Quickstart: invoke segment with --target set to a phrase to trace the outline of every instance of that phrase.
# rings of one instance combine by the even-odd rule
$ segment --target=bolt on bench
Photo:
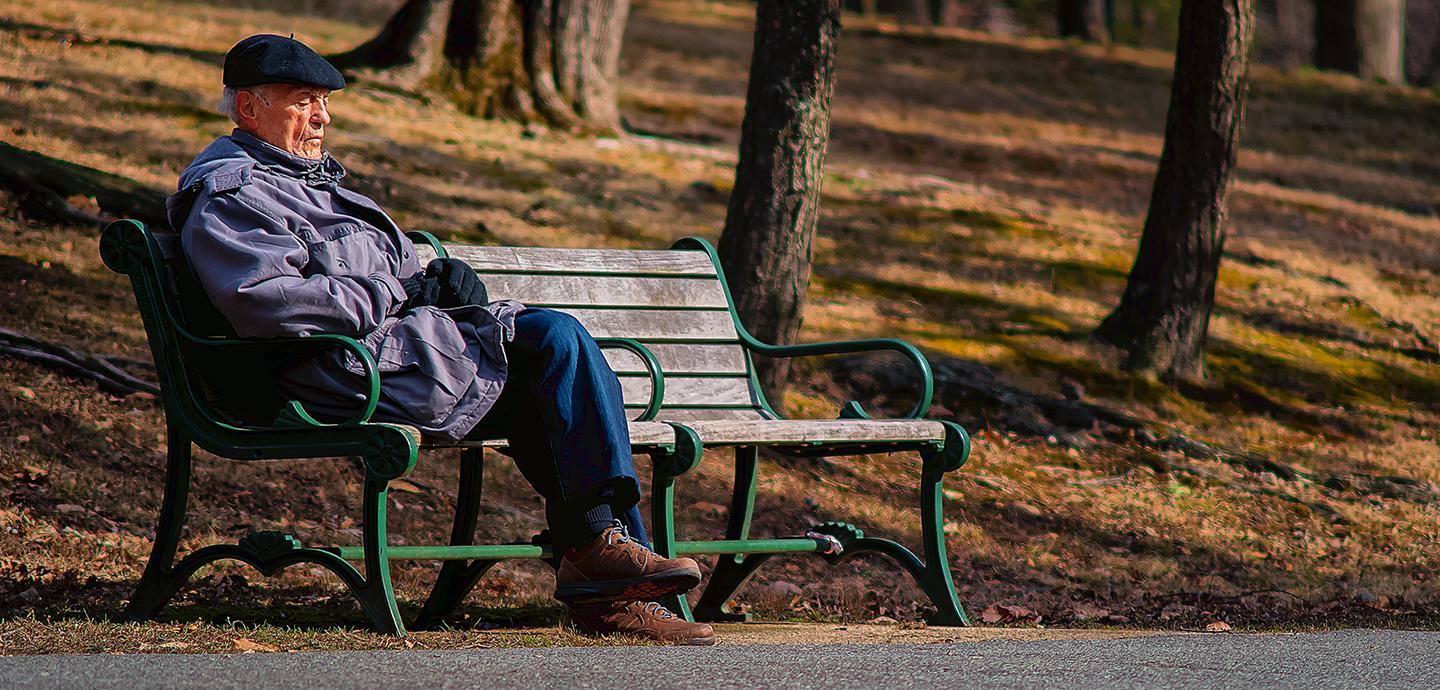
[[[944,543],[941,481],[968,459],[969,438],[954,422],[922,419],[934,392],[929,364],[917,348],[895,339],[775,346],[754,340],[737,318],[714,248],[701,238],[683,238],[669,250],[569,249],[444,245],[426,233],[412,233],[422,265],[437,255],[463,259],[479,273],[492,296],[570,312],[592,332],[621,381],[627,408],[635,414],[629,428],[634,453],[652,458],[652,540],[660,555],[717,555],[716,566],[693,612],[682,597],[670,597],[664,604],[689,618],[712,621],[746,620],[724,605],[766,560],[781,553],[814,553],[832,562],[869,550],[890,556],[913,577],[935,606],[932,625],[968,625],[953,585]],[[152,553],[125,615],[133,620],[153,617],[199,567],[223,558],[239,559],[267,575],[302,561],[321,565],[341,577],[381,633],[405,634],[389,578],[390,560],[443,560],[438,579],[412,628],[440,626],[491,567],[506,559],[554,557],[548,543],[473,545],[483,481],[483,450],[505,447],[504,439],[436,443],[409,426],[369,421],[378,401],[380,382],[373,356],[354,339],[337,335],[262,340],[225,337],[229,330],[181,261],[178,235],[151,232],[136,220],[111,223],[101,236],[101,254],[108,268],[130,276],[158,372],[166,416],[168,456],[166,490]],[[364,463],[361,545],[310,548],[282,532],[253,532],[234,544],[209,545],[175,561],[189,491],[192,443],[220,457],[242,460],[359,456]],[[762,446],[795,456],[830,456],[917,450],[924,462],[918,479],[924,561],[898,542],[868,536],[848,523],[826,522],[792,538],[752,539],[749,534],[755,501],[758,458]],[[900,352],[918,368],[919,402],[905,419],[870,419],[857,402],[847,403],[837,420],[784,420],[766,401],[753,373],[752,356],[794,357],[880,350]],[[461,486],[449,545],[389,546],[386,537],[386,486],[414,469],[420,448],[458,448]],[[327,424],[314,419],[298,401],[285,400],[263,374],[278,363],[325,348],[348,348],[364,366],[369,387],[366,406],[347,421]],[[699,463],[705,448],[735,448],[735,483],[724,540],[677,541],[674,528],[674,481]]]

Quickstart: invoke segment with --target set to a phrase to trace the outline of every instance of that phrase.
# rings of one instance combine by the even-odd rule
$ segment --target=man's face
[[[321,159],[324,128],[331,120],[328,110],[329,89],[308,85],[275,84],[252,91],[242,90],[236,96],[236,110],[240,116],[242,127],[274,146],[295,155],[312,159]]]

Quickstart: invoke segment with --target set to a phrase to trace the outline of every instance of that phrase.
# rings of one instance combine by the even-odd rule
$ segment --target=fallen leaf
[[[48,476],[49,472],[47,469],[31,465],[24,465],[21,469],[21,476],[26,479],[31,481],[35,481]],[[21,437],[24,441],[28,441],[28,437]]]
[[[93,215],[99,215],[101,210],[100,204],[94,197],[79,194],[66,198],[67,203],[78,210]]]
[[[74,504],[60,504],[56,506],[56,510],[62,513],[68,513],[85,512],[87,509],[82,506]]]
[[[1020,620],[1031,620],[1035,615],[1033,611],[1025,607],[996,604],[992,604],[981,613],[981,620],[987,623],[1002,623]]]
[[[167,642],[157,645],[157,647],[165,649],[187,649],[193,646],[193,644],[184,642]]]
[[[1205,631],[1217,633],[1229,632],[1233,629],[1230,625],[1222,621],[1215,621],[1206,626]]]
[[[698,502],[691,505],[689,509],[694,512],[716,516],[724,515],[728,512],[728,508],[722,505],[710,502]]]
[[[274,652],[279,651],[277,647],[261,643],[256,642],[247,638],[238,638],[233,641],[234,648],[243,653],[266,652]]]
[[[389,488],[399,491],[410,493],[419,494],[425,493],[424,489],[413,483],[404,479],[396,479],[389,482]]]
[[[35,392],[30,388],[22,386],[17,386],[17,390],[21,398],[28,400],[34,400],[37,396]]]
[[[1083,620],[1104,618],[1112,615],[1110,611],[1090,604],[1082,603],[1073,607],[1072,611],[1076,619]]]

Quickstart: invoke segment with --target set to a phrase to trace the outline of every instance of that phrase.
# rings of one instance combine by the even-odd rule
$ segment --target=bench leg
[[[922,536],[925,558],[923,562],[905,546],[892,540],[865,536],[862,531],[846,523],[833,522],[815,526],[814,531],[836,537],[845,547],[839,556],[821,556],[833,563],[866,552],[876,552],[888,556],[909,573],[937,609],[927,622],[939,626],[968,626],[970,622],[957,596],[950,570],[943,529],[944,524],[942,482],[947,471],[959,468],[954,455],[943,450],[924,453],[919,493],[921,508]],[[749,615],[729,611],[726,607],[728,601],[773,554],[720,555],[709,582],[694,610],[696,620],[715,622],[745,622]],[[748,537],[755,499],[759,449],[742,447],[736,452],[736,475],[726,540],[740,540]]]
[[[164,497],[150,557],[128,605],[121,615],[122,621],[148,621],[167,603],[184,580],[176,577],[172,566],[186,517],[192,461],[192,446],[189,439],[167,424],[167,473]]]
[[[675,536],[673,510],[675,477],[667,471],[669,456],[653,456],[652,460],[651,513],[651,537],[653,550],[661,556],[668,558],[675,557]],[[687,620],[693,620],[687,599],[682,593],[659,598],[659,602],[671,611]]]
[[[674,429],[676,442],[673,450],[667,453],[656,453],[651,455],[652,475],[651,497],[652,505],[651,530],[652,548],[658,554],[667,558],[675,557],[674,492],[675,478],[691,470],[700,462],[704,447],[695,431],[681,423],[667,422]],[[694,620],[687,598],[681,593],[660,598],[658,602],[689,622]]]
[[[726,605],[736,591],[743,586],[769,555],[757,554],[718,555],[713,573],[695,608],[696,620],[711,622],[746,622],[749,618],[748,614],[730,612]],[[758,463],[758,447],[737,447],[735,457],[735,477],[725,539],[730,540],[742,540],[748,538],[753,512],[757,485]]]
[[[470,561],[444,561],[439,575],[423,608],[414,621],[412,628],[429,630],[441,627],[489,570],[500,562],[496,560],[474,560]],[[450,541],[450,545],[472,545],[477,524],[483,486],[483,449],[463,449],[460,454],[460,468],[459,491]]]
[[[362,544],[364,552],[365,574],[363,581],[351,583],[338,568],[330,568],[345,579],[364,610],[371,619],[377,631],[383,634],[404,636],[405,630],[396,602],[390,578],[387,538],[386,513],[388,481],[367,476],[364,488],[363,504],[364,518]]]
[[[922,534],[926,566],[923,573],[912,573],[938,610],[928,621],[932,625],[957,626],[969,626],[970,622],[958,599],[950,569],[945,541],[942,484],[946,470],[943,457],[938,454],[925,454],[920,491]]]

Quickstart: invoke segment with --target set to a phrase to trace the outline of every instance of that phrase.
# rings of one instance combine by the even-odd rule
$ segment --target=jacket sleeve
[[[306,245],[279,219],[261,209],[260,205],[246,198],[247,189],[202,197],[190,214],[181,235],[183,248],[198,280],[217,309],[229,320],[236,333],[245,337],[279,337],[326,333],[361,336],[377,328],[388,315],[397,311],[406,298],[403,288],[394,275],[302,275],[310,256]]]

